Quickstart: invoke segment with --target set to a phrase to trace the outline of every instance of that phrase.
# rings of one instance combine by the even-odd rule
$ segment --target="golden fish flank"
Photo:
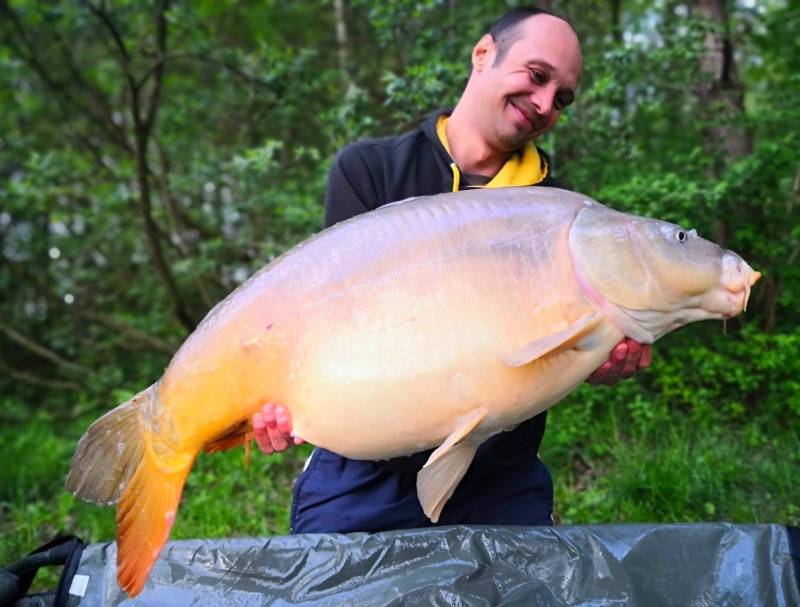
[[[244,442],[252,414],[267,400],[284,403],[290,411],[296,433],[310,442],[350,458],[383,459],[436,448],[418,476],[418,496],[426,514],[435,521],[484,440],[535,415],[557,402],[605,361],[614,345],[626,334],[646,344],[690,321],[733,317],[744,309],[751,285],[760,277],[741,258],[675,225],[617,212],[573,192],[536,187],[462,192],[397,202],[327,229],[271,262],[218,305],[178,350],[161,380],[92,424],[78,445],[66,486],[79,497],[100,503],[118,503],[118,582],[132,597],[140,591],[173,523],[184,482],[198,452],[231,448]]]

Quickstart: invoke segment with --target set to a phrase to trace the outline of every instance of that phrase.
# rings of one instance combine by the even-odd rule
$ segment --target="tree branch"
[[[90,311],[98,308],[99,304],[94,302],[87,296],[79,295],[83,303],[79,306],[68,306],[58,297],[48,290],[46,283],[42,282],[37,274],[28,272],[26,264],[10,263],[8,259],[2,259],[3,263],[6,263],[18,280],[30,286],[35,294],[45,299],[63,315],[73,314],[80,318],[97,323],[111,330],[117,334],[144,345],[153,350],[169,354],[173,354],[178,349],[179,344],[142,331],[126,323],[105,314]],[[123,349],[132,350],[127,344],[115,344]],[[96,348],[96,343],[91,345]]]
[[[109,31],[115,41],[123,70],[131,93],[131,110],[134,132],[134,156],[136,167],[136,176],[139,192],[137,203],[143,222],[148,249],[156,270],[163,282],[177,318],[186,329],[190,331],[194,329],[196,323],[182,298],[162,248],[158,225],[153,217],[149,176],[153,174],[148,165],[147,150],[160,96],[161,82],[163,78],[163,64],[154,73],[156,79],[143,112],[140,95],[141,89],[131,70],[129,54],[120,34],[109,15],[101,8],[84,2]],[[164,56],[167,33],[165,12],[169,0],[161,0],[156,14],[156,43],[159,55]]]
[[[67,68],[74,82],[81,86],[89,95],[89,99],[99,107],[99,111],[105,116],[105,122],[112,130],[116,132],[120,140],[124,141],[125,137],[124,130],[114,121],[112,106],[107,96],[102,89],[90,82],[79,69],[74,57],[71,47],[66,42],[58,30],[54,28],[53,35],[55,40],[65,61]]]
[[[76,390],[81,389],[79,385],[73,382],[48,379],[43,378],[13,368],[1,361],[0,362],[0,369],[6,373],[12,378],[23,382],[32,385],[44,387],[56,390]]]
[[[13,341],[22,346],[31,352],[52,362],[61,367],[72,371],[78,373],[86,375],[90,374],[91,370],[76,363],[69,361],[57,353],[27,337],[4,323],[0,323],[0,330],[4,333]]]
[[[123,60],[126,67],[126,72],[130,72],[127,68],[130,63],[130,56],[119,32],[107,13],[103,8],[94,6],[91,2],[84,0],[83,3],[106,27],[113,38],[116,46]]]
[[[12,25],[20,42],[21,46],[15,43],[10,36],[6,36],[6,43],[23,62],[28,65],[39,78],[46,88],[53,92],[53,96],[56,104],[65,118],[72,119],[71,109],[86,117],[92,125],[100,125],[108,136],[110,141],[126,151],[130,151],[123,134],[112,121],[105,120],[103,116],[94,111],[91,107],[81,102],[69,89],[52,74],[41,60],[37,51],[37,45],[30,40],[25,29],[16,14],[9,6],[6,0],[0,0],[0,14],[7,18]],[[94,87],[88,87],[89,98],[93,96]]]
[[[192,218],[173,195],[169,183],[170,164],[162,144],[158,137],[154,137],[154,143],[157,155],[159,172],[152,175],[158,185],[160,196],[176,228],[180,230],[187,228],[195,231],[204,239],[208,239],[214,236],[212,231]]]
[[[108,316],[92,312],[78,311],[79,316],[83,317],[89,320],[94,321],[111,329],[126,337],[144,344],[154,349],[168,354],[172,354],[177,350],[179,346],[139,330],[123,322]]]
[[[151,90],[148,101],[146,105],[143,125],[145,132],[149,135],[152,129],[154,123],[163,82],[164,62],[159,62],[157,67],[153,74],[154,78],[154,84]],[[158,56],[164,56],[166,53],[166,40],[167,34],[166,19],[165,15],[169,0],[161,0],[158,9],[156,16],[156,44]]]

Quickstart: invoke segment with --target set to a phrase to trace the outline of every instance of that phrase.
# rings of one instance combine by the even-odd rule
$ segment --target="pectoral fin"
[[[593,330],[602,320],[596,312],[591,312],[581,317],[564,330],[554,333],[533,341],[515,351],[503,355],[503,359],[508,366],[519,367],[528,364],[561,346]]]
[[[471,464],[479,443],[469,440],[469,435],[484,418],[486,414],[482,409],[473,413],[452,432],[441,446],[434,451],[417,476],[417,486],[418,498],[426,515],[432,522],[437,522],[443,508]]]

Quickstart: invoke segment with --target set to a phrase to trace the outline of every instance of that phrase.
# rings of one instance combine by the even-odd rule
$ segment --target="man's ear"
[[[491,65],[495,52],[495,42],[493,38],[490,34],[485,34],[475,45],[472,52],[472,66],[475,71],[481,71],[488,66]]]

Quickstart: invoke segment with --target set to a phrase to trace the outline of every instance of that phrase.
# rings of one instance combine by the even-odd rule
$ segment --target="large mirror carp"
[[[175,354],[164,374],[156,383],[96,421],[79,442],[65,486],[80,498],[103,504],[117,504],[118,582],[132,597],[139,593],[170,532],[187,475],[198,453],[233,447],[246,441],[251,417],[267,400],[287,405],[296,433],[312,443],[353,459],[386,459],[436,448],[418,476],[418,495],[426,515],[434,522],[467,469],[478,446],[490,436],[509,429],[555,404],[601,365],[624,335],[646,344],[692,321],[731,318],[745,309],[751,288],[760,275],[738,256],[677,225],[615,211],[580,194],[558,189],[534,187],[467,191],[406,200],[342,222],[301,243],[260,270],[214,308]]]

